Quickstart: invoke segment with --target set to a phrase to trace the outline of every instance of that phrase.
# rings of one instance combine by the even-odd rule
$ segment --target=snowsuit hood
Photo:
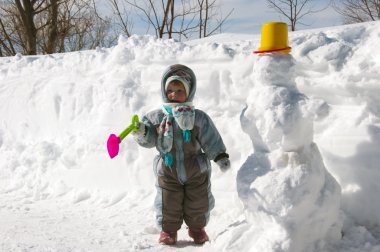
[[[184,65],[179,64],[175,64],[170,66],[164,71],[161,82],[161,93],[164,104],[165,103],[171,102],[166,98],[165,86],[167,79],[172,76],[178,76],[182,78],[184,78],[188,81],[190,85],[189,89],[189,94],[186,100],[186,102],[192,102],[195,95],[196,87],[196,78],[194,72],[188,67]]]

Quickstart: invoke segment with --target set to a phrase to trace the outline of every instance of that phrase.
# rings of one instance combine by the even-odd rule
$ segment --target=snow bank
[[[372,22],[364,24],[360,24],[344,27],[323,31],[314,34],[296,33],[292,40],[294,51],[293,55],[299,63],[300,70],[296,81],[299,89],[309,96],[317,99],[321,98],[329,104],[329,112],[326,118],[317,121],[314,138],[321,150],[326,166],[338,181],[342,188],[342,199],[343,209],[359,223],[366,226],[380,225],[380,212],[374,209],[379,209],[380,203],[377,196],[380,192],[380,188],[377,182],[380,178],[380,173],[378,171],[380,159],[379,116],[379,99],[380,55],[374,46],[380,39],[379,22]]]

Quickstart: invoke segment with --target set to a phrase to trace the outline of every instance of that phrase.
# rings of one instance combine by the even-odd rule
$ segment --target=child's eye
[[[167,94],[175,93],[177,94],[181,94],[185,91],[181,90],[172,90],[168,89],[167,92]]]

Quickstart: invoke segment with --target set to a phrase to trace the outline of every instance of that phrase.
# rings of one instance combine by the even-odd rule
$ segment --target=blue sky
[[[261,33],[261,27],[263,23],[275,21],[279,21],[288,23],[288,20],[283,16],[268,7],[266,0],[218,0],[222,7],[222,12],[225,17],[233,8],[235,9],[222,28],[222,33],[234,33],[257,34]],[[342,25],[342,18],[339,14],[335,12],[333,8],[330,5],[328,8],[320,12],[305,16],[301,21],[307,25],[297,25],[297,30],[301,30],[308,29]],[[141,35],[146,33],[146,24],[137,16],[133,14],[133,26],[132,33]],[[321,9],[328,6],[329,0],[312,0],[308,6],[314,6],[314,9]],[[106,9],[106,1],[98,1],[100,7]]]
[[[268,7],[266,0],[220,0],[223,4],[223,12],[227,14],[234,7],[234,11],[226,24],[223,28],[223,32],[232,33],[245,33],[252,34],[260,33],[262,23],[274,21],[280,21],[288,23],[288,20],[283,16]],[[309,29],[316,28],[342,25],[342,19],[340,15],[335,12],[333,8],[330,5],[328,8],[320,12],[306,16],[300,21],[308,26],[302,25],[298,25],[297,30]],[[315,6],[315,9],[322,9],[327,6],[330,1],[326,0],[312,0],[308,6]]]

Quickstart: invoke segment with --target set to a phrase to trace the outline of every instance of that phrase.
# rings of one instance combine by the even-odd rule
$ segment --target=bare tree
[[[217,0],[197,0],[199,7],[199,38],[206,37],[207,37],[213,34],[218,30],[221,28],[224,23],[232,13],[234,9],[230,10],[228,14],[224,17],[221,14],[221,10],[220,5],[219,5]],[[210,31],[209,27],[212,27]]]
[[[131,21],[129,12],[126,8],[123,2],[118,0],[108,0],[111,6],[114,16],[116,16],[117,22],[116,20],[115,24],[120,27],[122,32],[127,36],[130,37],[133,25]]]
[[[5,28],[7,24],[4,24],[3,20],[0,17],[0,25],[1,29],[0,36],[0,56],[2,57],[8,55],[15,55],[16,53],[16,51],[13,45],[13,41],[11,37],[12,35],[13,34],[8,34],[8,32],[6,28]]]
[[[267,0],[268,6],[269,8],[273,9],[277,12],[284,16],[289,20],[291,29],[293,31],[297,30],[296,29],[296,24],[300,24],[300,20],[307,15],[308,15],[319,12],[327,8],[329,5],[321,9],[316,9],[308,6],[314,1],[312,0]]]
[[[97,46],[105,44],[110,23],[109,20],[103,19],[97,13],[94,0],[5,0],[0,6],[0,40],[1,56],[8,56],[13,55],[18,52],[28,55],[33,55],[39,53],[47,53],[62,52],[74,50],[91,49]]]
[[[223,24],[227,19],[233,10],[232,9],[226,17],[218,16],[221,12],[220,6],[218,4],[218,0],[168,0],[164,1],[144,0],[135,1],[126,0],[127,3],[138,10],[139,10],[141,19],[148,25],[148,30],[151,25],[154,29],[157,37],[162,38],[166,35],[171,39],[175,33],[181,41],[181,37],[189,38],[194,33],[198,32],[199,37],[206,37],[214,33],[221,28]]]
[[[36,54],[37,50],[37,41],[36,43],[37,35],[37,29],[34,22],[34,17],[37,13],[41,7],[42,4],[40,0],[40,2],[24,0],[23,0],[21,4],[20,0],[15,0],[16,5],[23,30],[24,40],[26,44],[26,50],[27,54],[31,55]]]
[[[19,11],[16,2],[3,1],[0,6],[0,20],[1,24],[0,37],[0,47],[2,47],[2,56],[7,56],[16,54],[16,52],[21,52],[25,53],[28,51],[35,51],[34,47],[35,41],[29,42],[27,41],[28,37],[22,24],[23,24],[22,18],[19,14]]]
[[[333,6],[336,11],[343,16],[345,23],[354,23],[370,21],[380,20],[380,0],[335,0]]]
[[[112,17],[102,18],[97,11],[96,0],[1,0],[0,5],[0,56],[10,56],[19,52],[27,55],[73,51],[85,49],[92,49],[98,46],[109,46],[114,43],[120,30],[127,36],[131,35],[132,21],[130,17],[130,10],[124,7],[134,8],[139,11],[139,17],[146,23],[146,33],[153,27],[157,37],[161,38],[165,36],[169,38],[176,36],[181,40],[183,38],[187,39],[198,33],[200,37],[206,37],[219,31],[233,10],[225,17],[221,14],[220,1],[218,0],[108,0],[114,13]],[[117,23],[112,22],[117,19]]]
[[[101,18],[97,13],[96,8],[91,0],[66,0],[62,5],[61,9],[60,22],[61,25],[60,30],[60,43],[58,52],[75,51],[86,49],[92,49],[98,46],[110,46],[105,40],[107,36],[107,32],[110,26],[110,20]]]
[[[141,19],[146,22],[148,26],[153,26],[157,37],[163,38],[164,34],[171,34],[173,31],[164,30],[168,28],[167,24],[171,23],[173,21],[169,21],[169,12],[172,8],[172,4],[174,7],[174,0],[160,1],[159,0],[160,4],[157,4],[158,1],[151,0],[143,1],[140,0],[138,5],[136,0],[132,1],[125,0],[128,4],[139,10],[142,15]],[[170,18],[173,19],[173,17]]]

